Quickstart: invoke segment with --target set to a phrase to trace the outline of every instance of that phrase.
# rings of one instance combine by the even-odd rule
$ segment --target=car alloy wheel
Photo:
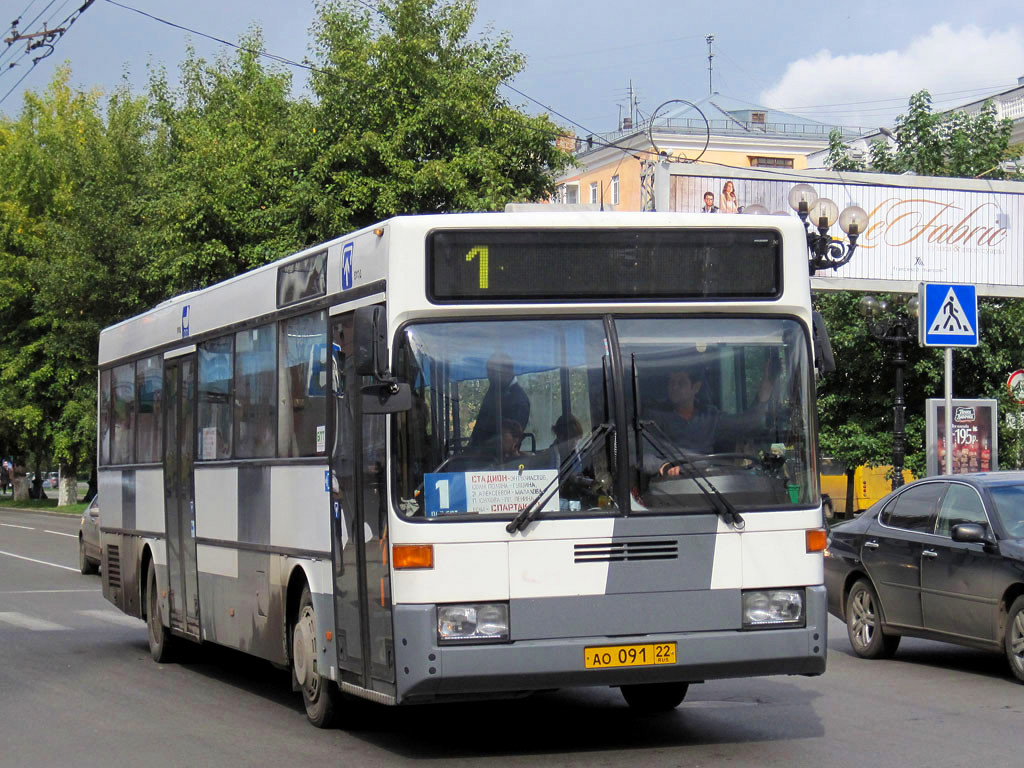
[[[1005,639],[1005,650],[1011,670],[1018,681],[1024,683],[1024,595],[1015,600],[1009,611]]]
[[[872,659],[889,657],[895,652],[900,640],[899,635],[888,635],[882,632],[881,612],[877,594],[871,584],[865,579],[860,579],[852,586],[847,600],[846,613],[848,635],[854,652],[859,656]]]

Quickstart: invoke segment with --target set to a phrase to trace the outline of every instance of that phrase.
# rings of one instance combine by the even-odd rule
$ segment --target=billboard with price
[[[952,474],[961,474],[972,472],[994,471],[998,469],[998,432],[997,401],[993,399],[953,399],[952,438]],[[945,400],[940,398],[927,399],[926,412],[927,476],[944,474],[947,443],[945,432]]]

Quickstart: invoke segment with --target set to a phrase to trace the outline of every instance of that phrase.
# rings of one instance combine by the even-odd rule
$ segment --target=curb
[[[63,517],[77,517],[81,516],[81,512],[60,512],[43,509],[7,507],[0,503],[0,511],[20,513],[32,513]]]

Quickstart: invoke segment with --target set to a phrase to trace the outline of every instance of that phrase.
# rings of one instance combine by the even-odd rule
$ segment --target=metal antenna
[[[713,95],[712,76],[712,62],[714,55],[712,51],[712,45],[714,41],[714,34],[708,34],[706,37],[706,42],[708,46],[708,61],[709,83],[709,95]]]

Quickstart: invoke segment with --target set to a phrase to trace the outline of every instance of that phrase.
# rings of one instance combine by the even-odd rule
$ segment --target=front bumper
[[[398,703],[413,703],[443,699],[511,695],[537,690],[576,686],[609,686],[676,681],[696,682],[710,679],[787,674],[818,675],[826,671],[827,609],[825,587],[806,587],[806,627],[788,629],[726,630],[623,636],[599,636],[525,640],[489,645],[438,646],[436,639],[436,610],[434,605],[399,605],[394,608]],[[676,642],[676,664],[604,669],[584,669],[585,647],[658,642]]]

